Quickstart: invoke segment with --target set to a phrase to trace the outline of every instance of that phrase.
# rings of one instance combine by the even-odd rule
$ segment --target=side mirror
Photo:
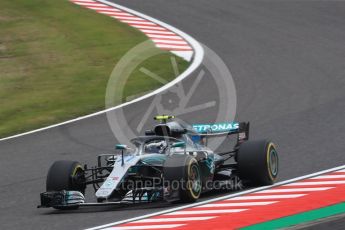
[[[115,148],[118,150],[124,150],[128,148],[127,145],[119,144],[117,144]]]
[[[115,148],[118,150],[122,150],[121,153],[122,154],[121,161],[122,161],[121,166],[125,165],[124,164],[124,150],[128,149],[127,145],[119,144],[117,144]]]
[[[182,141],[180,142],[176,142],[172,144],[172,148],[176,148],[179,147],[183,148],[186,147],[186,143]]]

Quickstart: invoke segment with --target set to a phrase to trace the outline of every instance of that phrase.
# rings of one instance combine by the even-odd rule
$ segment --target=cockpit
[[[143,149],[144,153],[149,154],[154,153],[159,154],[163,154],[167,148],[168,146],[167,142],[164,140],[153,140],[144,144]]]
[[[166,154],[166,150],[171,149],[172,145],[179,142],[184,141],[174,138],[170,137],[154,136],[143,136],[132,139],[131,142],[136,148],[135,153],[140,155],[147,154]]]

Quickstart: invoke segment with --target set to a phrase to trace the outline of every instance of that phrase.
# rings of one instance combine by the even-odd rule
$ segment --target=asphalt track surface
[[[339,1],[266,1],[192,0],[158,1],[122,0],[116,2],[137,10],[174,26],[189,34],[216,52],[230,68],[237,89],[237,119],[251,121],[251,138],[269,137],[278,144],[280,156],[280,180],[291,178],[345,164],[344,144],[345,134],[345,47],[344,42],[345,2]],[[0,229],[81,229],[171,208],[170,204],[153,207],[119,209],[109,208],[85,209],[73,212],[60,212],[35,208],[39,201],[39,193],[45,189],[45,178],[48,168],[55,159],[71,159],[89,163],[95,162],[96,153],[111,152],[116,141],[109,127],[105,114],[89,119],[11,140],[0,142]],[[130,125],[134,125],[151,101],[147,100],[124,109]],[[217,93],[206,78],[198,87],[198,92],[202,92],[194,100],[199,101]],[[206,120],[213,111],[183,115],[183,119],[194,121]],[[194,75],[183,83],[188,86]]]

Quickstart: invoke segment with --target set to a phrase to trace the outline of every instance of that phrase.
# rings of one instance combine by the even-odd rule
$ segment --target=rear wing
[[[202,138],[227,136],[229,135],[238,134],[237,140],[239,144],[249,139],[249,131],[250,123],[248,122],[232,122],[228,123],[224,123],[204,124],[196,124],[192,125],[197,134],[196,136],[198,136]]]

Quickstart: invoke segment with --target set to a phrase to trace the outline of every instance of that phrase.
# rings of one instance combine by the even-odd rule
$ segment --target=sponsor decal
[[[239,123],[235,122],[230,122],[232,123],[224,123],[206,124],[197,124],[193,125],[193,128],[199,133],[204,133],[211,132],[215,133],[232,131],[235,130],[239,129]]]

